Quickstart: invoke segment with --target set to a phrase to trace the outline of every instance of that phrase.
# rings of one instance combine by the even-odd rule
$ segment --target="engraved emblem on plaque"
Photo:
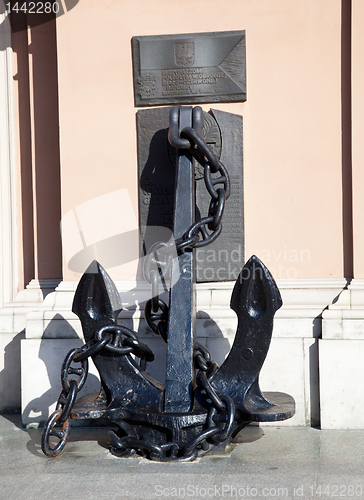
[[[139,92],[142,97],[145,98],[152,96],[156,93],[156,80],[155,76],[146,74],[147,75],[142,76],[137,79],[137,82],[139,86]]]
[[[187,42],[183,43],[174,43],[174,52],[175,64],[178,66],[185,66],[189,65],[194,64],[195,60],[195,46],[194,42]]]

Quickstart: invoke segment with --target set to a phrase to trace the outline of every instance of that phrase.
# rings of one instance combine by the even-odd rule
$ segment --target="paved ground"
[[[193,463],[166,464],[149,461],[141,458],[132,459],[116,458],[108,452],[108,441],[105,428],[72,428],[70,439],[61,457],[54,459],[45,457],[40,448],[41,430],[21,428],[20,416],[4,415],[0,417],[0,500],[62,500],[66,499],[77,500],[101,499],[116,500],[141,499],[227,499],[281,498],[288,499],[335,498],[364,499],[364,431],[322,431],[310,428],[266,427],[248,427],[241,432],[237,443],[229,454],[204,457]]]

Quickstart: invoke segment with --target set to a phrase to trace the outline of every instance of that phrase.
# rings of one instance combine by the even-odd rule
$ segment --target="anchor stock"
[[[238,316],[238,326],[233,346],[224,363],[218,368],[206,347],[195,341],[195,248],[207,245],[221,234],[224,208],[231,191],[229,176],[226,169],[200,137],[204,117],[200,107],[176,107],[171,110],[170,118],[169,141],[176,148],[176,174],[173,240],[154,244],[145,258],[144,276],[152,285],[152,298],[146,303],[144,311],[146,321],[154,332],[161,335],[167,345],[166,384],[161,384],[146,371],[147,363],[153,361],[154,355],[149,348],[138,340],[136,333],[117,323],[117,318],[122,309],[119,295],[113,281],[99,263],[93,262],[80,280],[74,299],[72,310],[80,319],[86,344],[68,354],[62,369],[62,392],[55,412],[50,417],[43,430],[42,449],[47,456],[56,456],[61,452],[68,438],[71,419],[104,418],[120,429],[110,435],[112,452],[117,456],[131,456],[137,453],[156,461],[191,461],[219,446],[226,446],[240,429],[251,421],[274,421],[289,418],[294,414],[295,402],[289,395],[280,393],[261,393],[259,386],[259,374],[268,351],[272,333],[274,313],[282,306],[279,290],[269,271],[256,256],[252,256],[244,266],[235,284],[230,306]],[[212,198],[207,216],[195,221],[195,179],[193,158],[203,167],[206,188]],[[91,356],[100,375],[101,392],[83,397],[75,404],[76,396],[87,375],[87,357]],[[157,283],[169,278],[171,282],[169,306],[159,298]],[[54,446],[50,443],[51,435],[59,442]],[[72,363],[82,363],[82,368],[73,368]],[[78,380],[68,380],[71,374],[78,375]],[[55,425],[63,425],[63,431],[56,430]],[[211,172],[219,173],[221,177],[212,177]],[[131,354],[140,359],[139,365]]]

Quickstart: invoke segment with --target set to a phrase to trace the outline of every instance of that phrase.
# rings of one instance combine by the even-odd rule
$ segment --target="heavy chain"
[[[95,355],[103,349],[112,351],[114,355],[123,355],[131,353],[150,361],[154,360],[154,355],[148,347],[137,340],[134,332],[118,325],[109,325],[98,330],[95,335],[95,339],[78,348],[72,349],[66,356],[62,365],[61,374],[62,391],[57,402],[56,409],[50,416],[45,425],[43,431],[41,444],[43,452],[50,457],[55,457],[65,448],[70,432],[71,413],[78,393],[84,385],[88,374],[88,358]],[[137,448],[148,453],[151,459],[164,462],[175,461],[179,462],[192,461],[198,456],[205,453],[218,444],[225,441],[231,436],[235,414],[234,402],[227,396],[219,396],[209,380],[218,368],[218,364],[211,360],[210,352],[202,344],[196,343],[194,359],[197,372],[197,386],[205,396],[209,409],[204,428],[201,433],[187,443],[179,442],[170,442],[159,445],[127,436],[119,439],[114,433],[110,433],[113,446],[111,450],[115,455],[122,456],[134,454]],[[53,447],[50,443],[51,435],[59,441]],[[78,375],[78,380],[70,379],[69,375]],[[73,367],[71,363],[81,363],[79,368]],[[121,341],[121,334],[128,335]],[[57,424],[61,429],[54,428]],[[122,347],[116,346],[122,342]]]
[[[194,223],[180,238],[167,242],[157,242],[150,248],[145,258],[143,270],[144,278],[152,285],[152,298],[145,304],[145,318],[150,328],[167,342],[168,305],[159,298],[159,283],[163,283],[168,277],[172,266],[173,252],[183,252],[189,249],[204,247],[217,239],[222,231],[222,219],[226,201],[230,195],[230,180],[229,175],[225,167],[216,157],[208,146],[200,136],[203,124],[203,114],[201,106],[196,106],[193,110],[193,127],[186,127],[178,135],[178,119],[179,107],[171,108],[168,140],[175,148],[188,150],[204,169],[204,180],[206,188],[211,197],[207,216]],[[212,174],[220,173],[219,177],[213,177]]]
[[[71,411],[75,403],[76,397],[79,392],[83,387],[86,381],[88,373],[88,358],[95,355],[104,349],[118,356],[129,354],[133,354],[139,358],[141,367],[146,363],[154,360],[154,354],[148,346],[139,341],[135,332],[123,326],[113,324],[101,327],[95,334],[95,338],[91,340],[79,348],[75,348],[68,352],[63,362],[61,370],[61,383],[62,389],[56,405],[56,410],[51,414],[46,423],[43,430],[41,444],[44,454],[50,457],[55,457],[62,451],[68,439],[70,430]],[[50,443],[50,436],[55,437],[58,442],[54,447]],[[70,379],[70,375],[77,375],[78,379]],[[72,366],[72,363],[80,363],[79,367]],[[56,425],[62,426],[62,429],[54,429]]]
[[[208,414],[207,423],[208,429],[204,432],[213,431],[213,440],[219,443],[226,441],[231,435],[233,428],[233,424],[235,416],[235,407],[233,401],[229,396],[223,395],[220,396],[216,390],[211,385],[210,380],[218,368],[218,364],[211,359],[211,355],[208,349],[202,345],[196,342],[195,351],[195,366],[198,370],[197,377],[197,385],[205,394],[206,399],[212,403]]]
[[[113,432],[109,433],[113,446],[110,451],[117,456],[128,456],[136,453],[136,450],[141,450],[149,455],[152,460],[166,462],[182,462],[191,461],[195,459],[200,455],[209,451],[214,447],[230,438],[233,430],[233,426],[235,415],[235,407],[231,398],[223,395],[220,397],[210,383],[210,379],[218,368],[217,363],[211,360],[211,355],[207,348],[196,342],[194,356],[195,366],[198,371],[197,378],[197,386],[205,396],[207,404],[210,406],[204,427],[201,433],[192,439],[188,443],[174,442],[170,442],[158,445],[147,441],[137,439],[133,437],[127,436],[120,438]]]

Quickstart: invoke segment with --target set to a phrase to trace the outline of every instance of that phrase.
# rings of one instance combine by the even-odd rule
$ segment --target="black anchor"
[[[71,351],[65,361],[62,370],[62,392],[55,411],[48,420],[43,433],[42,449],[48,456],[55,456],[64,448],[69,432],[69,420],[73,418],[104,418],[118,426],[119,432],[110,434],[113,454],[125,456],[141,453],[156,461],[190,461],[218,446],[226,446],[241,428],[252,421],[274,421],[288,419],[295,413],[294,398],[282,393],[262,393],[259,386],[259,374],[268,351],[272,334],[274,313],[283,305],[277,285],[269,271],[256,256],[252,256],[245,265],[236,281],[231,300],[231,307],[238,316],[238,327],[233,345],[224,363],[219,368],[205,347],[197,343],[195,338],[194,283],[194,255],[193,248],[207,244],[220,234],[224,203],[229,194],[230,185],[225,167],[204,146],[198,133],[201,129],[202,108],[172,108],[169,141],[177,147],[174,229],[175,258],[170,257],[171,252],[166,243],[154,247],[147,257],[148,276],[152,282],[159,276],[165,278],[171,267],[171,285],[169,307],[157,295],[144,307],[148,324],[167,341],[167,360],[166,381],[163,385],[146,372],[146,364],[153,361],[154,356],[148,347],[140,342],[134,332],[116,322],[122,308],[119,295],[113,282],[101,265],[94,260],[81,278],[75,296],[72,310],[80,318],[86,343],[82,348]],[[208,217],[195,222],[193,161],[191,154],[204,166],[207,187],[212,196]],[[99,393],[83,397],[74,405],[76,395],[86,376],[86,365],[75,369],[71,363],[84,363],[91,356],[100,375],[101,389]],[[48,443],[51,434],[60,440],[55,449]],[[211,172],[220,172],[220,178],[211,178]],[[71,374],[79,375],[78,381],[68,379]],[[54,428],[57,423],[63,426],[62,432]],[[216,190],[216,184],[224,185]]]

